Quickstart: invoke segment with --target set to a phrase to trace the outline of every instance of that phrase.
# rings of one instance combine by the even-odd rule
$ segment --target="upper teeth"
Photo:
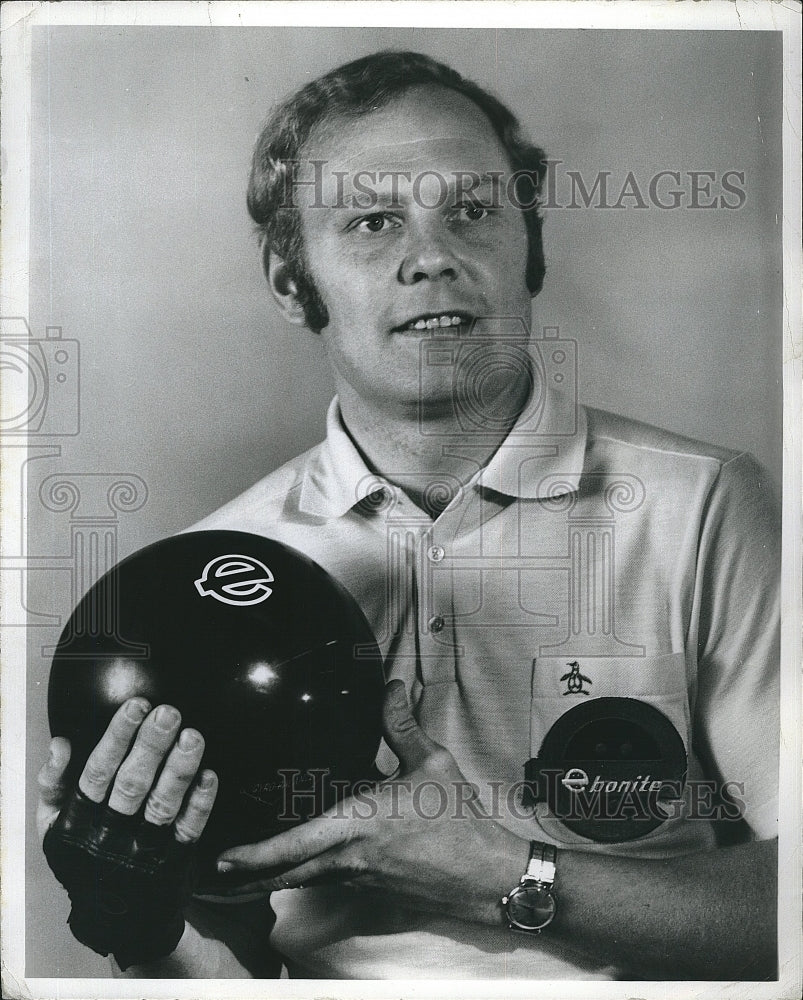
[[[442,314],[425,319],[422,318],[408,324],[406,328],[415,330],[434,329],[440,327],[447,327],[460,325],[462,321],[460,317],[455,315]]]

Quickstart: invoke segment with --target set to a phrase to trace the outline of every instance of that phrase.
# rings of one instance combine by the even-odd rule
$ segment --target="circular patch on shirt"
[[[554,724],[544,739],[537,757],[527,763],[527,780],[534,784],[535,801],[546,801],[552,812],[573,832],[597,842],[618,842],[636,839],[654,830],[667,820],[666,803],[681,797],[686,777],[687,759],[684,743],[676,728],[664,713],[651,704],[631,698],[606,697],[590,700],[567,711]]]

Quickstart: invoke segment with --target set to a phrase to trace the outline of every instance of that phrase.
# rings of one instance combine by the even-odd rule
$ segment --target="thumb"
[[[70,742],[61,736],[51,739],[49,760],[43,765],[38,775],[39,797],[37,805],[37,829],[41,840],[49,827],[55,820],[67,796],[69,790],[65,782],[65,772],[70,759],[71,749]]]
[[[408,702],[404,684],[399,680],[393,680],[386,685],[383,709],[383,724],[387,743],[399,759],[402,772],[412,771],[421,766],[429,755],[442,748],[425,734],[413,716]]]

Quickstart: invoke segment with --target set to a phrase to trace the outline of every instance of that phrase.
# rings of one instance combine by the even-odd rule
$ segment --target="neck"
[[[511,386],[495,403],[491,430],[484,430],[480,436],[463,427],[455,412],[420,413],[417,407],[403,409],[360,398],[346,386],[338,386],[341,413],[347,430],[369,468],[400,488],[423,510],[435,517],[448,505],[458,488],[466,483],[488,463],[506,437],[529,398],[530,385],[528,379],[524,384]]]

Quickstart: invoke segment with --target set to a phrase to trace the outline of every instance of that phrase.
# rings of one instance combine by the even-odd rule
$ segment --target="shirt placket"
[[[422,527],[418,544],[416,581],[417,585],[420,661],[423,682],[430,684],[456,680],[457,661],[462,652],[458,636],[456,604],[454,589],[455,581],[454,565],[460,536],[466,529],[466,511],[476,504],[477,497],[470,487],[435,520]]]
[[[381,491],[385,499],[375,507],[383,516],[375,522],[376,527],[384,532],[386,553],[388,620],[392,632],[399,637],[388,636],[381,644],[390,650],[394,659],[406,658],[414,651],[416,677],[421,684],[428,685],[454,681],[461,649],[457,639],[456,621],[454,557],[458,548],[460,535],[470,530],[477,516],[478,497],[473,489],[467,489],[434,521],[401,490],[389,484],[384,484]],[[396,662],[393,675],[410,678],[409,666]]]
[[[440,611],[434,610],[427,589],[429,558],[442,559],[443,553],[429,541],[433,520],[397,487],[387,484],[381,489],[385,499],[375,509],[383,515],[373,523],[384,534],[387,632],[380,641],[391,661],[390,675],[404,679],[415,702],[421,684],[454,677],[453,655],[441,638],[447,627],[450,600],[445,594],[436,601]]]

